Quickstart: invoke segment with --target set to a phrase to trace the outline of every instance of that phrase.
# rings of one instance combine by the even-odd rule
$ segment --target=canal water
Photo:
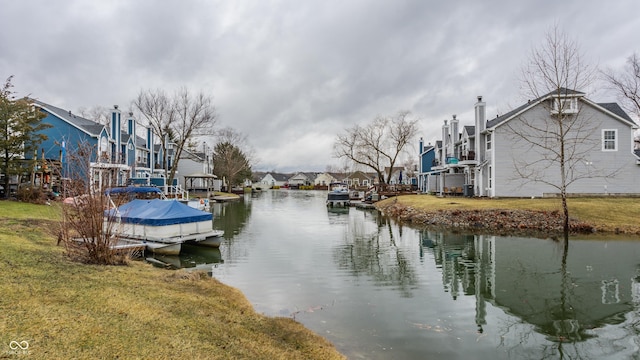
[[[190,248],[178,258],[156,257],[152,261],[208,271],[215,278],[242,291],[260,314],[293,318],[329,340],[350,359],[545,359],[549,358],[614,359],[638,359],[640,351],[640,241],[617,239],[573,239],[565,254],[562,244],[552,240],[426,231],[400,226],[374,210],[348,209],[326,209],[324,192],[273,190],[245,196],[244,201],[213,205],[214,226],[226,232],[220,249]]]

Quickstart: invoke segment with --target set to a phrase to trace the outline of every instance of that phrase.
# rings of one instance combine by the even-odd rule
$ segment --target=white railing
[[[174,198],[178,199],[187,200],[189,199],[189,193],[188,191],[184,189],[178,184],[179,185],[172,186],[168,185],[166,188],[166,192],[165,195],[170,198]]]

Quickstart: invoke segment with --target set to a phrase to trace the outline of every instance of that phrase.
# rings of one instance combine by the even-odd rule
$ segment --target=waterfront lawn
[[[28,352],[29,358],[48,359],[84,358],[88,359],[139,358],[174,359],[336,359],[343,358],[326,340],[289,318],[271,318],[256,313],[241,292],[218,282],[201,272],[171,271],[158,269],[137,260],[126,266],[101,266],[80,264],[68,260],[50,232],[58,226],[57,220],[52,219],[56,207],[1,201],[0,206],[0,273],[0,358],[15,356],[15,351]],[[28,343],[28,350],[12,350],[8,345],[13,341]]]
[[[570,217],[593,225],[600,231],[614,232],[618,229],[630,233],[640,233],[640,198],[602,197],[578,197],[568,199],[568,204]],[[432,195],[404,195],[396,199],[403,204],[420,210],[431,211],[443,209],[517,209],[545,211],[562,211],[560,198],[536,198],[532,199],[512,198],[502,198],[498,199],[484,198],[449,197],[439,197]],[[382,201],[387,202],[396,201],[394,197]]]
[[[61,203],[59,202],[52,202],[51,205],[39,205],[23,202],[4,200],[0,200],[0,219],[24,219],[55,220],[59,220],[61,215],[60,209]]]

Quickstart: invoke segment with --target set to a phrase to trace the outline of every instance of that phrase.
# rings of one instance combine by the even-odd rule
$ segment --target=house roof
[[[187,149],[183,149],[182,153],[181,154],[181,159],[191,159],[195,161],[203,161],[205,160],[204,156],[200,156],[204,154],[202,153],[194,152],[190,151]]]
[[[29,99],[30,101],[56,116],[57,117],[86,133],[91,136],[98,137],[105,126],[96,122],[82,117],[74,114],[71,111],[62,109],[40,101],[33,99]]]
[[[469,136],[470,137],[475,136],[475,125],[465,125],[463,128]]]
[[[287,181],[290,176],[286,174],[272,172],[265,174],[265,176],[270,175],[271,175],[272,178],[277,181]]]
[[[345,176],[345,179],[356,178],[372,179],[376,176],[372,176],[371,174],[363,172],[364,171],[355,171]]]
[[[29,100],[59,118],[93,137],[99,137],[104,128],[108,130],[108,127],[92,120],[87,119],[73,113],[69,110],[65,110],[38,100],[31,99]],[[135,146],[142,148],[146,148],[146,141],[141,137],[136,135],[135,142]],[[121,140],[123,144],[129,141],[130,135],[125,132],[127,131],[121,131]]]
[[[635,123],[623,109],[616,103],[598,103],[598,105],[615,114],[630,122]]]
[[[556,91],[552,91],[534,100],[531,100],[524,104],[502,115],[487,121],[486,127],[491,128],[509,120],[518,114],[525,111],[529,108],[534,107],[544,100],[557,96],[558,92]],[[624,111],[617,103],[595,103],[588,101],[586,102],[601,108],[635,125],[635,123]],[[560,88],[561,95],[584,97],[585,93],[578,91],[564,88]]]
[[[292,179],[297,178],[299,179],[303,178],[309,180],[315,179],[316,175],[317,177],[316,173],[306,172],[299,172],[289,178]]]
[[[423,147],[423,154],[430,151],[434,151],[435,149],[436,148],[432,145],[427,145]]]
[[[212,174],[208,174],[201,172],[197,172],[187,175],[183,176],[186,178],[210,178],[210,179],[214,178],[218,178],[216,175]]]

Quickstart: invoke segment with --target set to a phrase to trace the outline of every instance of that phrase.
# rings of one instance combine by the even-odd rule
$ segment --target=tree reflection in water
[[[355,276],[367,275],[379,286],[390,286],[398,289],[403,297],[412,298],[412,290],[417,284],[416,270],[410,266],[410,262],[400,246],[396,246],[396,236],[393,232],[392,224],[388,218],[381,216],[376,212],[369,212],[368,216],[374,217],[376,228],[369,228],[365,222],[358,223],[351,227],[349,233],[345,234],[343,247],[335,247],[333,257],[340,270],[346,270]],[[388,235],[383,235],[383,232],[388,232]]]
[[[626,338],[637,338],[640,333],[639,307],[640,303],[640,265],[621,249],[601,249],[603,242],[582,242],[573,249],[570,242],[559,241],[556,246],[548,246],[548,240],[533,241],[525,238],[478,235],[464,235],[423,230],[421,234],[421,259],[426,251],[432,251],[437,265],[442,271],[443,291],[451,293],[452,301],[463,295],[476,297],[476,324],[479,334],[483,333],[486,323],[486,301],[516,317],[501,325],[502,346],[511,353],[520,354],[530,351],[534,336],[533,332],[543,335],[550,343],[540,344],[542,352],[535,356],[543,358],[576,358],[591,357],[600,352],[603,356],[618,352],[610,347],[600,347],[598,343],[604,328],[620,324],[627,329]],[[605,247],[615,247],[614,243],[604,243]],[[623,284],[626,278],[631,280],[628,287]],[[635,340],[637,350],[640,340]]]

